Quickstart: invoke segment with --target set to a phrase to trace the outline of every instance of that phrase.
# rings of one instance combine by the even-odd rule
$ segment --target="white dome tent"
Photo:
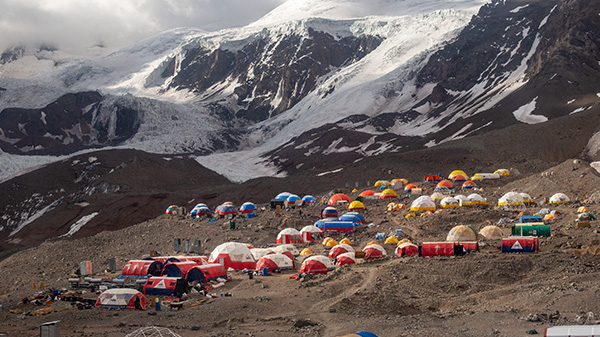
[[[516,192],[509,192],[505,194],[498,200],[498,205],[501,206],[505,206],[512,207],[519,206],[523,205],[523,197],[520,193]]]
[[[125,337],[182,337],[180,335],[167,328],[154,326],[150,326],[144,327],[138,329],[133,332],[126,335]]]
[[[459,200],[453,197],[449,196],[444,198],[443,198],[440,203],[440,207],[443,208],[455,208],[460,206],[459,204]]]
[[[566,203],[570,201],[569,197],[566,194],[562,193],[556,193],[549,199],[549,203],[553,204],[557,204]]]

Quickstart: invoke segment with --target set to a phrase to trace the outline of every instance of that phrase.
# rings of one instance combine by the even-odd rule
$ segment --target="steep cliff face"
[[[318,31],[307,26],[306,31],[291,31],[279,36],[273,31],[260,32],[247,38],[241,48],[234,50],[220,47],[212,50],[202,46],[186,48],[183,58],[172,57],[161,76],[165,78],[172,78],[168,85],[168,89],[186,89],[201,95],[212,87],[219,86],[230,86],[230,97],[235,104],[227,107],[234,111],[236,117],[252,122],[257,122],[265,120],[291,108],[315,88],[320,78],[339,68],[357,62],[373,50],[381,43],[382,39],[376,36],[350,36],[338,38],[327,32]]]
[[[104,107],[103,96],[97,92],[82,92],[73,94],[67,94],[43,108],[35,109],[7,108],[0,112],[0,140],[3,151],[11,153],[34,154],[67,154],[86,148],[116,145],[130,138],[137,133],[140,123],[140,113],[128,105],[122,105],[117,102]]]

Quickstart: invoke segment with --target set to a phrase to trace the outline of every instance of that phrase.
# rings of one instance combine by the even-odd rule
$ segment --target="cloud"
[[[261,17],[286,0],[84,0],[0,0],[0,51],[11,45],[31,43],[46,43],[68,49],[82,49],[99,44],[111,47],[120,47],[168,29],[183,27],[199,28],[211,31],[225,28],[243,26]]]

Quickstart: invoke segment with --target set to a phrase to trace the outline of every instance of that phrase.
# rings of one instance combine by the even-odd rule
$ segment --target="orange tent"
[[[342,193],[337,193],[330,197],[327,204],[330,205],[336,205],[339,203],[351,203],[352,201],[352,199],[348,196]]]
[[[404,189],[405,194],[406,193],[408,193],[413,189],[418,187],[414,184],[410,183],[411,184],[406,185]]]
[[[375,191],[371,190],[366,190],[362,192],[358,195],[361,197],[365,197],[372,196],[375,194]]]
[[[450,181],[446,179],[441,181],[436,185],[436,188],[445,188],[452,189],[454,186],[454,184]]]

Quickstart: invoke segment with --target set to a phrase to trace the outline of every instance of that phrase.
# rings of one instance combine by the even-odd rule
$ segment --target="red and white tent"
[[[362,249],[365,254],[364,258],[365,260],[369,260],[381,258],[385,257],[387,254],[384,248],[381,246],[377,244],[371,244]]]
[[[257,261],[261,258],[269,254],[273,254],[276,252],[270,248],[251,248],[250,250],[255,260]]]
[[[208,257],[206,256],[174,256],[180,261],[178,262],[193,261],[200,265],[208,264]]]
[[[322,255],[314,255],[309,257],[302,263],[301,267],[300,272],[305,273],[317,274],[321,273],[324,274],[331,270],[333,270],[335,267],[331,260],[327,257]]]
[[[209,262],[222,264],[226,269],[230,268],[238,270],[247,269],[255,269],[256,265],[256,262],[247,244],[232,242],[227,242],[216,247],[209,256]]]
[[[400,257],[405,256],[409,256],[418,255],[419,251],[419,250],[418,246],[412,243],[406,242],[397,246],[395,252],[396,256]]]
[[[294,256],[299,256],[300,253],[297,247],[292,244],[283,244],[268,248],[270,249],[276,253],[282,253],[289,252]]]
[[[276,243],[279,244],[286,244],[301,243],[303,242],[301,233],[297,230],[293,228],[285,228],[278,234]]]
[[[350,264],[356,264],[356,261],[355,252],[349,252],[338,255],[336,259],[336,266],[340,266]]]
[[[289,258],[289,256],[282,254],[270,254],[266,255],[259,260],[256,265],[256,270],[263,270],[263,268],[268,268],[269,272],[271,272],[278,267],[281,270],[292,270],[294,266],[293,260]]]
[[[351,246],[347,244],[338,244],[331,249],[329,253],[329,258],[331,259],[335,259],[341,254],[349,252],[355,252],[354,248]]]
[[[312,225],[308,225],[308,226],[303,227],[300,231],[302,238],[304,242],[316,241],[320,241],[320,237],[323,235],[323,231],[319,228],[316,226]]]
[[[147,277],[148,275],[157,276],[161,274],[163,267],[163,263],[159,261],[151,260],[129,260],[124,266],[121,273],[122,277]]]
[[[114,309],[136,309],[136,301],[137,303],[137,309],[146,309],[147,305],[147,301],[144,295],[140,292],[134,289],[126,288],[113,288],[103,292],[99,295],[95,304],[95,307],[109,308]]]

